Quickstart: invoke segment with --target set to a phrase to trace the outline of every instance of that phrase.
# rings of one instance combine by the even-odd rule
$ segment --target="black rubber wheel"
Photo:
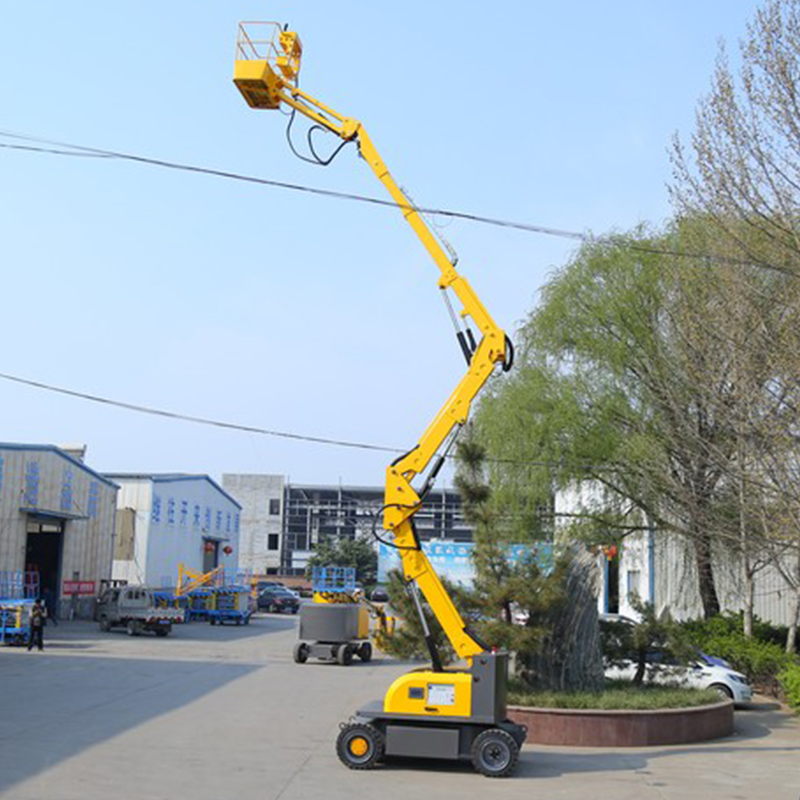
[[[127,624],[126,630],[129,636],[139,636],[141,632],[140,626],[138,622],[134,620],[130,620]]]
[[[373,769],[381,759],[385,748],[385,742],[383,734],[376,728],[371,725],[362,723],[350,723],[342,725],[341,730],[337,738],[336,747],[337,754],[341,762],[350,769],[359,770]]]
[[[369,662],[372,657],[372,646],[370,642],[365,642],[360,645],[357,651],[357,655],[362,662]]]
[[[99,621],[99,625],[100,631],[105,632],[109,632],[111,629],[111,625],[106,617],[101,617]]]
[[[519,757],[519,747],[513,737],[503,729],[494,728],[483,731],[474,741],[471,750],[472,763],[476,771],[488,777],[505,777],[512,773],[516,767]]]
[[[353,647],[349,644],[340,644],[336,651],[336,658],[338,663],[343,666],[348,666],[352,663],[353,655]]]
[[[708,688],[716,692],[721,700],[733,700],[733,693],[728,687],[723,684],[711,684]]]
[[[293,652],[293,658],[296,663],[301,664],[307,661],[309,653],[309,646],[304,642],[297,642],[294,647]]]
[[[165,637],[169,635],[170,631],[168,628],[164,627],[165,628],[159,628],[155,629],[155,634],[159,637]]]

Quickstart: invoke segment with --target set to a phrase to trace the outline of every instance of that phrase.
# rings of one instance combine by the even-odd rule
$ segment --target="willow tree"
[[[541,304],[530,315],[522,330],[522,367],[481,404],[476,424],[493,464],[493,481],[509,493],[533,493],[527,504],[537,502],[545,483],[553,490],[586,481],[603,488],[603,500],[577,521],[585,536],[623,536],[651,525],[685,537],[693,554],[704,615],[718,614],[720,605],[714,578],[714,551],[729,539],[730,470],[736,458],[736,440],[729,410],[734,398],[733,365],[708,330],[707,320],[719,297],[718,275],[704,261],[685,257],[687,232],[678,228],[663,237],[647,237],[640,231],[631,237],[585,245],[543,290]],[[534,470],[539,476],[530,489],[525,477]]]

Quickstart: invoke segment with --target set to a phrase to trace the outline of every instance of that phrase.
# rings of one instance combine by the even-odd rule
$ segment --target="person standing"
[[[52,623],[57,626],[58,625],[57,616],[57,605],[53,590],[49,586],[44,588],[42,592],[47,621]]]
[[[43,651],[43,629],[46,618],[46,610],[40,598],[36,599],[31,610],[30,621],[30,636],[27,650],[31,651],[35,643],[39,651]]]

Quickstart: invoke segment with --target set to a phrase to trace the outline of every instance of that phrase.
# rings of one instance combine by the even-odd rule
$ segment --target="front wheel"
[[[513,737],[503,729],[496,728],[483,731],[474,741],[471,750],[472,763],[476,771],[488,777],[506,777],[515,769],[519,758],[519,747]]]
[[[349,644],[340,644],[336,651],[336,659],[339,664],[343,666],[348,666],[352,663],[353,655],[353,647]]]
[[[721,700],[733,700],[733,693],[730,688],[722,684],[713,684],[707,688],[711,690],[715,691]]]
[[[349,723],[342,726],[336,744],[337,755],[342,763],[350,769],[359,770],[373,769],[384,755],[385,741],[381,732],[371,725],[362,723]]]
[[[141,632],[141,627],[138,621],[134,620],[129,620],[126,627],[127,633],[130,636],[139,636]]]
[[[99,621],[99,625],[100,631],[105,632],[109,632],[111,629],[111,625],[109,621],[106,617],[101,617]]]

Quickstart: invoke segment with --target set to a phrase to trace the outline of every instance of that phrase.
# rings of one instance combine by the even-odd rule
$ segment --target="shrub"
[[[791,664],[784,669],[777,677],[784,695],[788,704],[796,713],[800,713],[800,664]]]
[[[725,659],[737,670],[745,674],[751,682],[763,690],[774,694],[778,692],[777,676],[780,671],[795,662],[794,658],[786,654],[782,646],[775,642],[774,633],[777,628],[761,621],[754,627],[754,638],[746,639],[742,631],[741,614],[727,613],[707,620],[691,620],[681,624],[692,643],[705,653]]]

